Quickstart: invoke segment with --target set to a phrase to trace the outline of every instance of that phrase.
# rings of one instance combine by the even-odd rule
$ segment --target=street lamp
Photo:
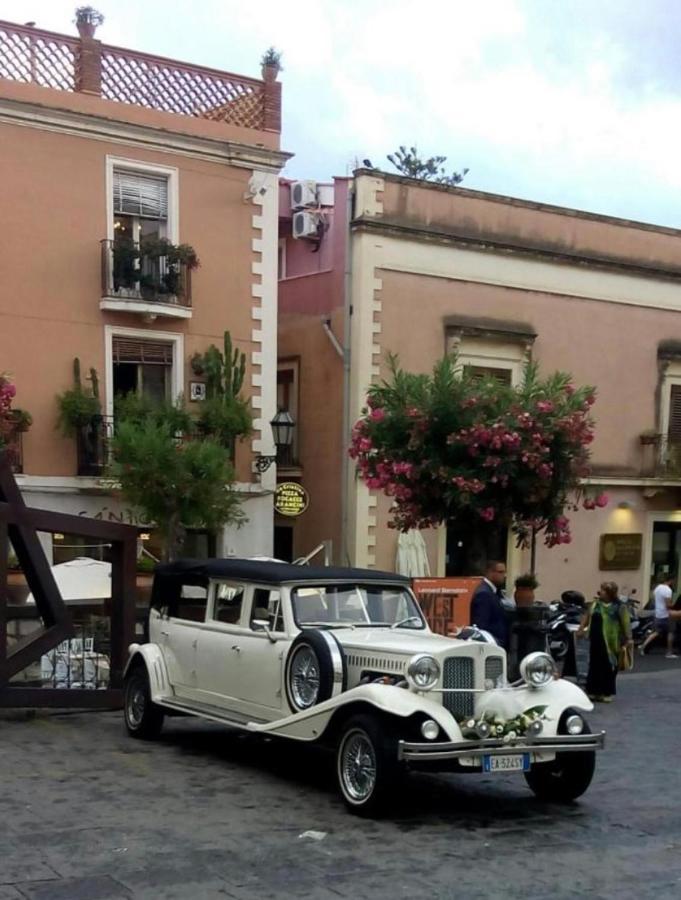
[[[273,418],[270,423],[274,442],[277,448],[290,447],[293,439],[293,432],[295,425],[293,418],[287,410],[280,409]],[[255,459],[255,464],[256,470],[260,473],[267,471],[277,458],[276,452],[274,455],[258,455]]]

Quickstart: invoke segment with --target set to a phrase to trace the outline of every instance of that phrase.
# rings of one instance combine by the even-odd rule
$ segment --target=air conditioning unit
[[[318,237],[319,231],[320,215],[306,211],[298,211],[293,214],[292,225],[292,234],[294,239]]]
[[[318,204],[317,183],[313,181],[299,181],[291,184],[290,188],[291,206],[293,210],[312,207],[316,207]]]

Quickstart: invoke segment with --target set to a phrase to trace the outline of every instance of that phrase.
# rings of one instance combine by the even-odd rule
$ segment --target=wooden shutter
[[[672,385],[671,388],[669,414],[668,438],[670,443],[681,444],[681,385]]]
[[[167,342],[139,339],[130,339],[113,336],[113,363],[121,363],[150,364],[154,365],[171,366],[173,362],[173,345]]]
[[[119,214],[124,214],[155,219],[166,220],[168,216],[168,182],[167,178],[145,174],[114,170],[113,177],[113,195],[114,213]]]
[[[482,380],[486,378],[492,378],[506,385],[511,385],[511,371],[510,369],[487,366],[478,366],[473,365],[469,366],[465,366],[466,373],[473,376],[476,380]]]

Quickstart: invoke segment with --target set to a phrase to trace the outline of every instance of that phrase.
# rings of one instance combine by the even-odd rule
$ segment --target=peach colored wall
[[[221,340],[224,329],[229,329],[236,344],[249,355],[251,344],[252,224],[253,206],[242,201],[250,172],[183,156],[23,127],[4,125],[0,150],[0,170],[3,176],[3,208],[11,211],[3,241],[2,280],[0,284],[0,370],[12,371],[17,385],[17,403],[34,414],[35,425],[24,438],[25,471],[37,475],[75,475],[75,452],[73,441],[60,438],[54,431],[57,409],[54,395],[71,385],[71,364],[78,355],[85,370],[94,365],[104,386],[104,324],[112,324],[155,331],[178,331],[185,334],[185,376],[191,376],[187,361],[193,353]],[[106,210],[105,155],[172,166],[179,168],[179,240],[193,244],[202,262],[193,276],[193,317],[188,321],[160,317],[148,326],[139,315],[100,312],[100,242],[107,234]],[[238,475],[251,481],[248,445],[238,448]]]
[[[51,110],[65,109],[89,116],[96,116],[137,125],[148,126],[169,131],[208,138],[218,141],[231,141],[275,149],[279,149],[280,137],[278,133],[245,128],[200,118],[152,110],[130,104],[107,100],[91,95],[57,90],[3,79],[0,83],[0,93],[2,97],[27,103],[34,103]]]
[[[681,339],[681,316],[674,312],[452,281],[425,276],[381,271],[382,282],[381,346],[384,352],[391,351],[399,354],[402,365],[409,370],[428,371],[445,350],[444,317],[455,314],[521,321],[532,326],[537,335],[532,355],[543,371],[566,370],[573,374],[578,384],[591,384],[597,387],[597,401],[594,410],[597,426],[593,452],[593,465],[617,466],[624,473],[639,474],[641,462],[639,432],[656,427],[657,347],[660,341],[672,338]],[[406,330],[404,324],[413,317],[416,302],[419,310],[419,329]]]
[[[556,253],[597,255],[603,259],[616,260],[648,267],[657,265],[676,273],[681,272],[678,249],[681,232],[673,229],[601,217],[592,214],[473,191],[462,188],[448,189],[442,187],[417,185],[412,181],[384,175],[385,186],[382,196],[384,221],[480,240],[492,240],[516,246],[550,250]]]
[[[335,561],[340,562],[341,532],[341,497],[343,370],[342,361],[334,349],[323,329],[319,316],[291,315],[279,318],[279,359],[299,357],[299,435],[298,454],[303,473],[301,482],[309,492],[310,503],[307,511],[294,521],[294,557],[308,553],[323,540],[332,539]],[[336,310],[331,317],[331,329],[342,343],[342,310]]]

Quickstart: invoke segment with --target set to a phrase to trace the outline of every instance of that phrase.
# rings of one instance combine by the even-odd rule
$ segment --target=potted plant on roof
[[[282,53],[271,46],[266,51],[261,58],[261,70],[262,76],[265,81],[275,81],[278,75],[283,69],[281,63]]]
[[[91,6],[81,6],[76,9],[74,22],[76,25],[81,38],[93,38],[97,27],[103,24],[105,16]]]
[[[538,586],[538,582],[534,573],[526,573],[515,578],[515,586],[514,597],[517,607],[527,607],[533,605],[535,598],[535,591]]]

